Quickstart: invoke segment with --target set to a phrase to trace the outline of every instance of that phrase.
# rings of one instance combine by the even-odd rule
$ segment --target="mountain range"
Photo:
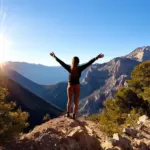
[[[9,68],[19,73],[19,74],[24,76],[24,77],[29,79],[38,84],[43,85],[49,85],[67,81],[68,74],[63,67],[59,66],[46,66],[39,64],[34,64],[23,62],[14,62],[8,61],[5,65],[6,67],[9,66]],[[82,73],[81,81],[84,76],[85,76],[86,72],[86,70]]]
[[[130,79],[130,74],[134,67],[142,62],[150,59],[150,46],[146,46],[142,47],[139,47],[129,54],[125,56],[115,58],[110,61],[106,63],[100,64],[94,64],[89,67],[82,75],[81,84],[80,105],[79,104],[80,112],[81,113],[85,115],[90,115],[90,114],[99,112],[103,106],[103,101],[108,98],[112,98],[119,87],[122,86],[126,85],[126,84],[125,80]],[[59,82],[54,84],[46,85],[36,83],[32,81],[31,76],[30,78],[24,77],[28,74],[23,74],[23,70],[22,72],[16,71],[18,70],[12,67],[12,62],[4,66],[4,72],[7,77],[31,92],[48,103],[58,107],[59,108],[65,110],[67,101],[67,93],[66,95],[67,82],[65,82],[66,79],[67,81],[67,75],[64,80],[65,81]],[[55,75],[55,72],[51,71],[46,73],[46,71],[44,72],[43,73],[40,69],[41,65],[37,70],[42,74],[46,74],[51,76],[52,74]],[[39,77],[43,80],[42,83],[44,83],[47,79],[45,81],[44,77]],[[24,72],[26,72],[31,69],[25,68]],[[31,63],[32,68],[34,65],[32,64]],[[62,74],[62,78],[63,76],[65,74]],[[17,62],[14,63],[17,64]]]

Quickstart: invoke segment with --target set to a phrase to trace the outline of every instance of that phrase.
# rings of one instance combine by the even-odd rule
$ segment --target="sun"
[[[11,43],[6,37],[3,36],[5,35],[0,35],[0,63],[4,62],[6,57],[7,51],[10,49]]]

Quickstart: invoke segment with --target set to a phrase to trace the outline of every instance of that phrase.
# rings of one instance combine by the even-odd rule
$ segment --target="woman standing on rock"
[[[57,57],[56,57],[54,53],[53,52],[49,54],[51,55],[51,56],[55,58],[57,62],[59,62],[69,73],[69,78],[67,90],[68,99],[67,108],[67,117],[70,117],[70,112],[72,99],[73,93],[74,95],[74,102],[73,119],[77,118],[76,117],[76,115],[78,111],[78,107],[80,91],[80,82],[79,80],[81,76],[81,72],[97,60],[97,59],[102,58],[105,56],[102,54],[100,54],[96,57],[92,59],[88,62],[85,64],[79,66],[79,58],[77,57],[73,57],[72,61],[72,65],[71,66],[66,64]]]

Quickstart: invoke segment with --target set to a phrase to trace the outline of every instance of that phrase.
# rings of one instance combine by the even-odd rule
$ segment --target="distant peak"
[[[137,48],[133,51],[124,57],[136,60],[140,62],[142,62],[148,60],[149,60],[150,56],[150,46],[142,46],[144,47],[139,47]]]

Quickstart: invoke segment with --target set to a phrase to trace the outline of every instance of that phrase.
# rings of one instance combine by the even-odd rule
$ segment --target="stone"
[[[144,116],[139,117],[139,119],[137,123],[139,124],[144,123],[148,120],[148,117],[146,115],[142,115]]]
[[[81,127],[80,126],[76,126],[78,127],[73,128],[67,136],[70,137],[74,137],[79,135],[77,134],[82,134],[83,131]],[[83,134],[84,134],[84,133],[83,132]]]
[[[138,132],[136,129],[132,128],[125,128],[123,129],[123,133],[124,133],[129,136],[133,137],[137,137],[136,136]]]
[[[144,124],[147,128],[150,128],[150,121],[147,120]]]

